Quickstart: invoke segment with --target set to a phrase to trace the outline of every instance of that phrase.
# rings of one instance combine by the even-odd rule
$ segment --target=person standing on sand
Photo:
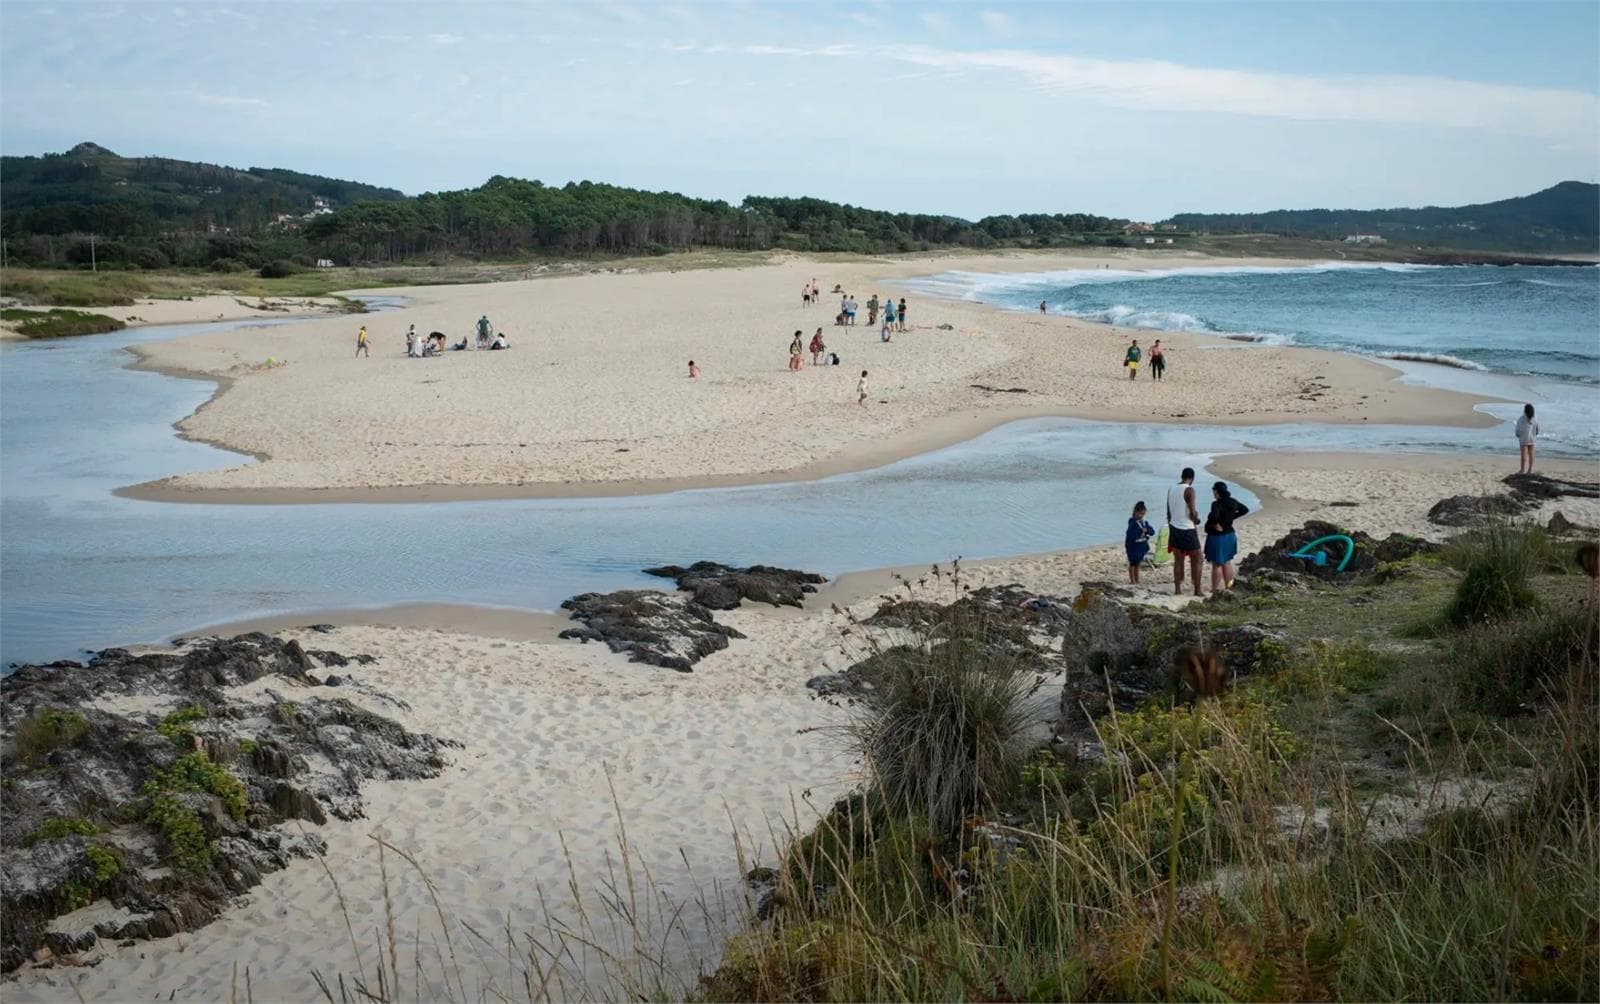
[[[370,358],[367,327],[363,325],[359,328],[356,350],[357,357],[364,355]]]
[[[1125,549],[1129,565],[1129,582],[1138,585],[1140,567],[1150,551],[1150,540],[1154,535],[1155,531],[1146,520],[1146,504],[1141,500],[1134,507],[1125,534]]]
[[[699,368],[694,360],[688,360],[688,372],[689,378],[693,379],[698,378],[700,372]]]
[[[825,350],[825,344],[823,340],[823,329],[818,327],[809,345],[809,349],[813,357],[813,366],[820,365],[819,357]]]
[[[1193,485],[1195,470],[1186,467],[1182,470],[1179,483],[1168,489],[1166,511],[1169,534],[1169,550],[1174,554],[1175,578],[1175,594],[1183,594],[1184,569],[1186,560],[1192,572],[1195,596],[1202,596],[1201,567],[1202,549],[1198,533],[1199,517]]]
[[[1161,381],[1164,373],[1165,365],[1165,355],[1159,338],[1152,345],[1149,355],[1152,379],[1156,381]]]
[[[803,286],[802,296],[803,306],[808,307],[812,305],[812,292],[810,284]]]
[[[1047,306],[1046,301],[1042,301],[1039,305],[1039,310],[1041,314],[1047,313]]]
[[[874,293],[867,303],[868,313],[868,325],[871,326],[877,323],[880,306],[878,295]]]
[[[862,370],[857,389],[858,397],[858,405],[864,406],[867,395],[867,384],[868,370]]]
[[[406,355],[409,357],[414,355],[414,347],[416,336],[415,327],[413,323],[408,329],[405,336],[406,348]]]
[[[1248,513],[1249,509],[1232,497],[1225,482],[1219,481],[1213,485],[1213,501],[1205,523],[1206,536],[1204,546],[1204,557],[1212,566],[1212,593],[1233,588],[1235,575],[1232,562],[1238,551],[1234,521]]]
[[[476,325],[477,339],[477,348],[482,349],[487,347],[489,343],[492,330],[492,326],[486,315],[482,315]]]
[[[895,303],[891,300],[887,300],[885,306],[882,325],[880,333],[881,341],[888,343],[891,339],[891,333],[894,328],[896,320],[896,314]]]
[[[1534,418],[1535,410],[1531,402],[1524,405],[1523,415],[1518,418],[1515,427],[1515,434],[1519,444],[1519,474],[1533,474],[1535,446],[1535,440],[1539,432],[1539,427]]]
[[[803,351],[802,334],[801,330],[795,330],[790,349],[789,370],[797,372],[803,367]]]
[[[906,299],[900,298],[898,305],[898,330],[904,333],[907,329],[906,323],[907,309]]]
[[[1142,351],[1138,344],[1137,339],[1133,339],[1126,353],[1124,365],[1129,371],[1130,380],[1136,379],[1138,369],[1142,355]]]

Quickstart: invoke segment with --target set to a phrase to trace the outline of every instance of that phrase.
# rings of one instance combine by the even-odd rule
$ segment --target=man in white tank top
[[[1169,528],[1169,548],[1174,553],[1175,593],[1181,595],[1183,590],[1186,561],[1191,569],[1195,596],[1202,596],[1201,565],[1202,552],[1198,529],[1200,519],[1193,484],[1195,473],[1192,468],[1184,468],[1181,473],[1180,483],[1169,488],[1167,495],[1167,520]]]

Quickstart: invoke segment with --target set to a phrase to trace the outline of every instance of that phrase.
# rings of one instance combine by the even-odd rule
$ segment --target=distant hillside
[[[1166,221],[1182,229],[1216,233],[1269,233],[1310,238],[1341,239],[1357,234],[1377,235],[1401,246],[1450,247],[1489,250],[1595,253],[1600,242],[1600,185],[1568,180],[1532,195],[1454,208],[1435,207],[1370,210],[1280,210],[1256,214],[1179,214]]]
[[[82,143],[62,154],[0,157],[0,221],[7,235],[94,233],[121,238],[154,236],[179,230],[205,232],[223,228],[242,234],[261,232],[280,215],[298,216],[313,212],[319,199],[331,210],[360,201],[395,201],[406,197],[400,191],[280,169],[253,168],[243,169],[164,158],[127,158],[93,143]]]

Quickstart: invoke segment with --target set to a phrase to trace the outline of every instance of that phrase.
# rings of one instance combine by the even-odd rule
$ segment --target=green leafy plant
[[[194,722],[205,719],[209,713],[203,708],[196,705],[189,705],[167,715],[157,726],[157,732],[181,747],[187,747],[194,733],[192,726]]]

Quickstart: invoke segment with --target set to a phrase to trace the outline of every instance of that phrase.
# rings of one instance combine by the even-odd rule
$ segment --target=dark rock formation
[[[1430,508],[1427,515],[1428,520],[1437,525],[1455,527],[1468,527],[1496,518],[1509,518],[1520,514],[1528,508],[1522,501],[1511,495],[1472,496],[1458,495],[1442,499]]]
[[[1536,474],[1513,474],[1501,479],[1511,489],[1509,493],[1483,496],[1455,496],[1442,500],[1431,508],[1428,515],[1430,521],[1439,525],[1457,527],[1473,526],[1492,519],[1518,516],[1546,502],[1566,497],[1600,498],[1600,483],[1573,481]]]
[[[584,626],[561,631],[560,638],[604,642],[615,652],[626,652],[632,661],[688,672],[696,661],[727,647],[729,639],[746,637],[734,629],[715,622],[708,608],[687,596],[648,590],[624,590],[605,594],[587,593],[567,599],[562,605]]]
[[[1396,532],[1381,540],[1359,531],[1347,531],[1331,523],[1312,519],[1277,541],[1246,557],[1239,565],[1240,577],[1250,578],[1267,570],[1334,581],[1368,575],[1384,564],[1401,560],[1417,554],[1436,552],[1440,545]],[[1342,544],[1330,544],[1327,549],[1329,560],[1320,566],[1312,561],[1288,556],[1319,537],[1344,533],[1355,542],[1355,552],[1342,575],[1337,569],[1344,550]]]
[[[1062,651],[1067,677],[1061,701],[1062,723],[1081,724],[1104,713],[1110,705],[1129,711],[1152,694],[1174,686],[1174,656],[1185,645],[1205,645],[1218,653],[1233,678],[1274,667],[1285,650],[1282,636],[1253,624],[1203,631],[1200,624],[1181,615],[1134,601],[1131,591],[1105,583],[1087,583],[1074,601],[1064,631]]]
[[[700,561],[686,568],[674,565],[644,569],[645,574],[674,579],[680,590],[690,592],[698,604],[710,610],[729,610],[737,608],[744,599],[776,606],[801,606],[803,595],[816,592],[815,586],[827,582],[826,577],[813,573],[761,565],[736,568],[709,561]]]
[[[121,649],[106,649],[86,664],[23,665],[1,683],[6,812],[0,818],[0,959],[8,972],[44,948],[57,953],[81,951],[102,937],[124,939],[166,936],[210,922],[226,903],[293,859],[323,852],[324,843],[316,834],[277,826],[290,819],[320,825],[330,815],[349,820],[362,814],[362,780],[437,777],[444,765],[440,742],[344,701],[303,695],[316,681],[305,671],[312,661],[299,645],[258,633],[196,642],[186,650],[135,655]],[[52,920],[103,897],[135,914],[133,919],[70,934],[52,929]],[[290,701],[272,688],[260,688],[266,698],[241,699],[226,690],[265,678],[302,699]]]

